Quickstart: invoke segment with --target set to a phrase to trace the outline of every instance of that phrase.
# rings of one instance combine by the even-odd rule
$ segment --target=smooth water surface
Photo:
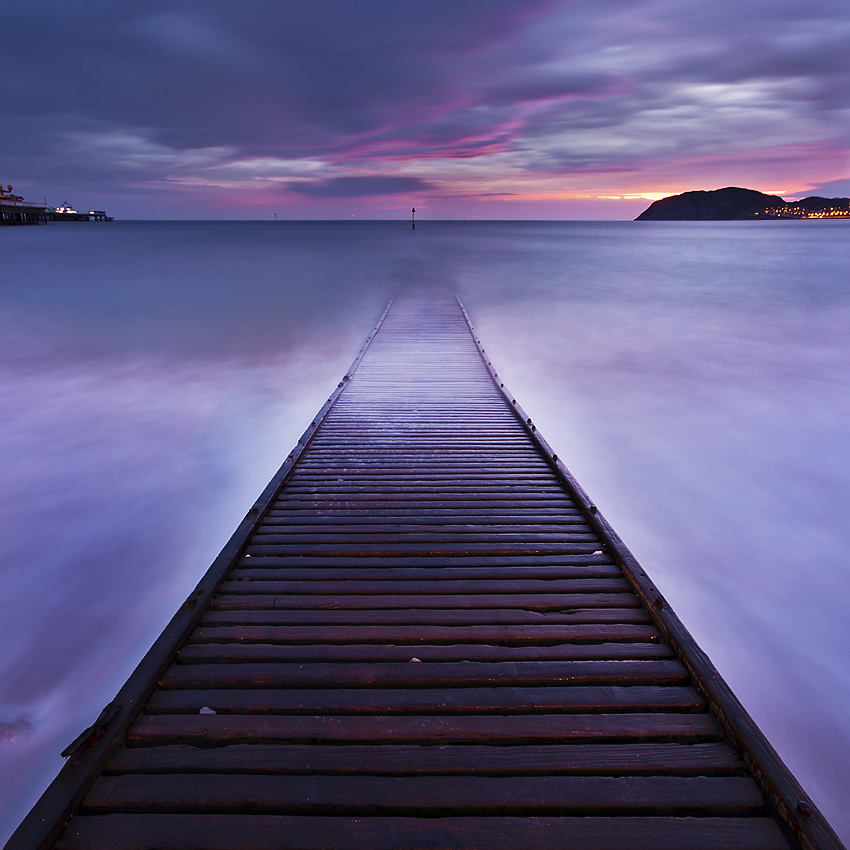
[[[185,598],[348,366],[391,294],[401,285],[451,286],[463,300],[501,375],[636,555],[844,840],[850,840],[850,711],[850,523],[850,262],[846,222],[602,223],[426,222],[412,231],[403,223],[114,223],[2,229],[0,282],[0,588],[0,839],[5,839],[61,766],[60,751],[97,716]]]

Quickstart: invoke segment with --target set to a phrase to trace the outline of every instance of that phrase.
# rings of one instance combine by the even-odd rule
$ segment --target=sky
[[[121,218],[232,219],[405,218],[416,205],[417,218],[632,219],[652,200],[682,191],[739,185],[789,197],[850,195],[850,9],[846,0],[270,0],[160,2],[123,0],[0,0],[0,179],[30,200],[104,210]]]

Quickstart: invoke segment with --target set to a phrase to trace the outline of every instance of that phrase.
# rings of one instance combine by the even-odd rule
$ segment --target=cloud
[[[463,193],[502,191],[501,181],[511,180],[509,192],[523,194],[522,179],[538,193],[546,180],[553,192],[569,185],[603,195],[695,188],[707,161],[748,164],[751,182],[800,186],[829,182],[850,145],[850,87],[844,49],[850,34],[845,0],[616,0],[435,0],[420,4],[387,0],[259,0],[244,5],[220,0],[130,0],[119,5],[101,0],[42,0],[37,4],[10,4],[4,11],[4,56],[7,66],[28,71],[0,75],[0,152],[12,182],[68,180],[105,187],[208,186],[241,193],[288,185],[290,198],[362,197],[420,191],[453,195],[452,164],[465,163]],[[423,180],[396,191],[390,177]],[[740,182],[740,176],[724,178],[718,164],[718,183]],[[783,150],[781,170],[777,159],[761,152]]]
[[[294,182],[286,185],[290,191],[314,197],[327,198],[340,198],[410,194],[419,194],[433,190],[435,185],[419,178],[399,176],[352,176],[332,178],[313,182]]]
[[[806,191],[804,194],[825,197],[846,197],[850,196],[850,178],[844,178],[835,180],[828,181]]]

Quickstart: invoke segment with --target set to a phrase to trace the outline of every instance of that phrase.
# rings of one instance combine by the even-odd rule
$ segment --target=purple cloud
[[[414,177],[392,176],[352,176],[334,178],[313,182],[290,183],[287,187],[290,191],[318,198],[339,198],[412,194],[420,194],[436,188],[427,181]]]
[[[804,194],[811,195],[817,195],[823,197],[846,197],[850,196],[850,178],[845,178],[827,182],[811,188]]]
[[[502,192],[513,195],[568,192],[607,194],[640,190],[710,188],[748,180],[756,188],[793,190],[845,177],[850,136],[845,117],[850,101],[846,44],[846,0],[718,0],[710,4],[689,0],[436,0],[418,4],[381,0],[323,0],[319,3],[258,0],[247,6],[216,0],[182,0],[112,4],[99,0],[45,0],[38,4],[15,4],[4,10],[4,56],[8,67],[27,67],[27,73],[0,76],[0,151],[9,181],[40,195],[52,188],[133,194],[168,191],[171,197],[229,197],[237,204],[261,191],[287,186],[292,204],[320,197],[366,197],[394,193],[392,179],[419,179],[432,196]],[[268,191],[269,202],[279,204],[279,192]]]

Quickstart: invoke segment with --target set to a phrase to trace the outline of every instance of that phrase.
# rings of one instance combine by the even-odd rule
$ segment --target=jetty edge
[[[850,198],[827,198],[812,196],[796,201],[786,201],[779,196],[766,194],[750,189],[738,187],[728,187],[717,190],[703,191],[691,191],[657,200],[638,216],[634,221],[721,221],[744,220],[807,219],[841,219],[850,218]]]
[[[459,300],[401,292],[386,308],[354,362],[207,572],[111,704],[66,750],[66,765],[6,845],[9,850],[109,848],[557,848],[842,848],[841,843],[645,573],[500,379]]]

